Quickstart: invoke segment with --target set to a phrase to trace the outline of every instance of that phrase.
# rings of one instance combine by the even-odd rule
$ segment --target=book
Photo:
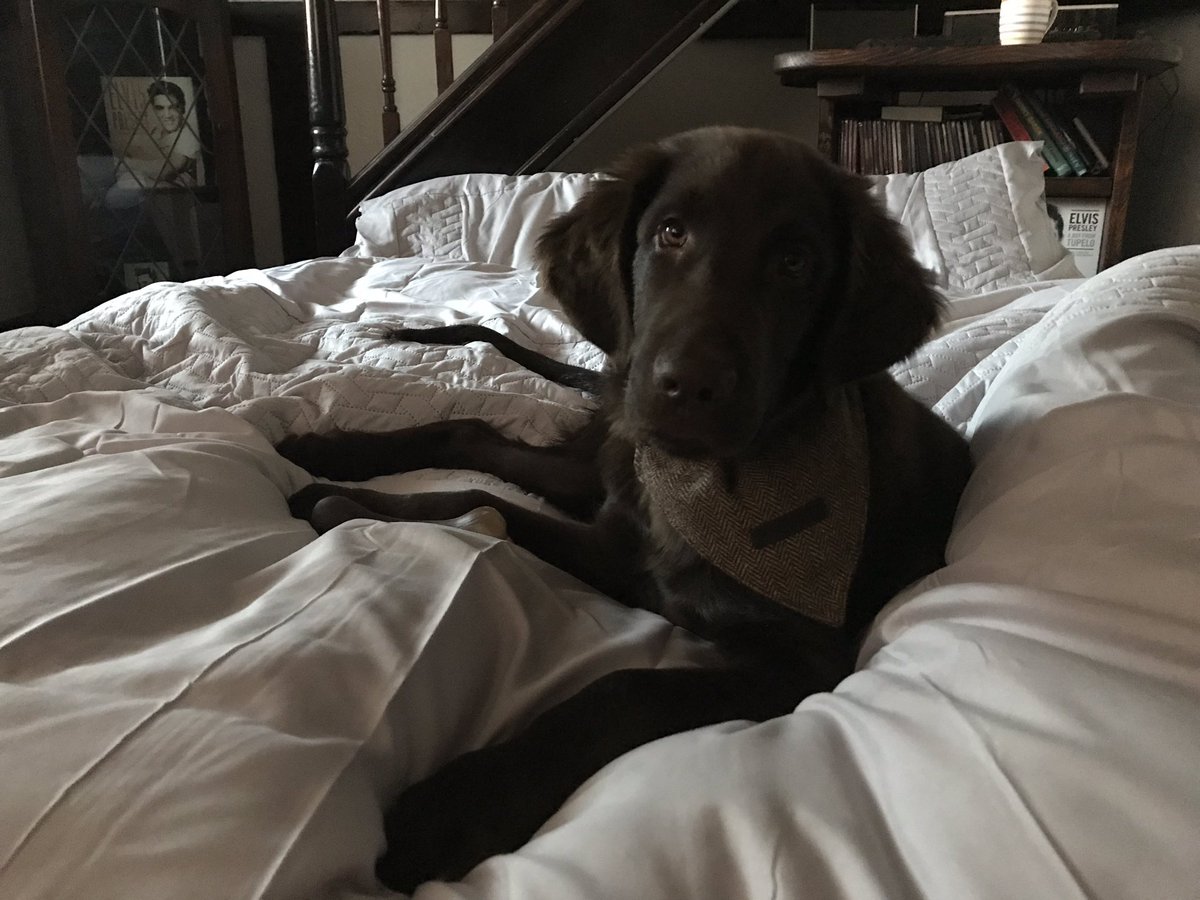
[[[1097,274],[1107,211],[1107,200],[1100,198],[1057,198],[1047,205],[1047,209],[1056,225],[1064,248],[1070,253],[1081,274],[1088,276]]]
[[[1078,116],[1072,119],[1078,133],[1087,146],[1095,160],[1091,174],[1102,175],[1110,169],[1110,161],[1101,149],[1091,133]]]
[[[944,107],[940,106],[883,106],[880,115],[880,119],[899,121],[920,121],[937,122],[942,121],[944,114]]]
[[[1051,111],[1049,107],[1032,94],[1022,94],[1023,98],[1027,101],[1031,109],[1045,127],[1075,175],[1082,176],[1088,174],[1089,167],[1061,123]]]
[[[1025,126],[1019,115],[1015,106],[1005,94],[1000,94],[993,100],[993,106],[996,110],[1000,118],[1000,123],[1014,141],[1034,141],[1033,137]],[[1043,172],[1047,171],[1050,167],[1043,152]]]
[[[1032,137],[1017,113],[1016,107],[1006,95],[998,95],[993,102],[993,106],[996,110],[1000,120],[1014,140],[1021,141],[1032,141]]]
[[[1020,120],[1033,140],[1042,140],[1042,155],[1056,175],[1065,176],[1073,174],[1073,169],[1054,142],[1048,130],[1040,121],[1022,94],[1014,87],[1010,85],[1003,90],[1003,94],[1012,104]]]

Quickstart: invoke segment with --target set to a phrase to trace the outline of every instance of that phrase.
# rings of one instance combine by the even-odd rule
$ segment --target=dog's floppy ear
[[[537,256],[543,284],[559,299],[572,323],[590,340],[611,356],[623,354],[631,342],[632,260],[636,245],[636,225],[665,176],[671,152],[664,146],[655,144],[633,150],[619,160],[608,173],[611,177],[598,181],[570,211],[551,221],[537,243]]]
[[[906,358],[925,340],[941,311],[941,300],[931,287],[931,275],[916,261],[901,229],[868,192],[866,181],[856,176],[840,173],[838,206],[843,217],[843,246],[845,250],[841,306],[832,325],[826,370],[844,383],[872,374]]]

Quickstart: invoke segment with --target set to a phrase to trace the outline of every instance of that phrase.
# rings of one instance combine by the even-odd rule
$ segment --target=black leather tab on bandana
[[[793,536],[825,520],[830,515],[828,505],[823,497],[816,497],[800,507],[775,519],[761,523],[750,531],[751,545],[756,549],[762,549]]]

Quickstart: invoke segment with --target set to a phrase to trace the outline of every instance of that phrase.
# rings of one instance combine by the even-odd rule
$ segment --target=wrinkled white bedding
[[[0,896],[18,898],[371,897],[385,798],[455,754],[499,735],[597,675],[621,666],[702,663],[707,649],[651,615],[623,609],[509,544],[433,525],[350,523],[320,538],[288,515],[284,499],[309,477],[274,454],[270,441],[319,423],[384,429],[446,416],[482,415],[517,437],[543,442],[581,419],[589,399],[541,382],[483,346],[450,349],[383,344],[384,324],[480,320],[565,361],[599,366],[599,351],[578,338],[528,272],[466,261],[341,258],[177,286],[154,286],[96,309],[62,329],[27,329],[0,336],[0,772]],[[940,897],[1192,897],[1200,880],[1200,779],[1195,776],[1200,718],[1200,247],[1144,256],[1087,282],[1041,283],[956,301],[944,331],[896,375],[971,437],[980,466],[964,500],[946,568],[900,597],[880,618],[862,654],[863,671],[784,719],[761,725],[731,724],[649,745],[605,769],[520,853],[486,862],[461,885],[423,887],[420,898]],[[402,486],[475,476],[422,473],[379,481]]]

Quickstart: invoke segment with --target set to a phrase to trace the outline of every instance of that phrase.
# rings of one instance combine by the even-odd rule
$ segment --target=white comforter
[[[581,419],[587,399],[539,381],[481,345],[452,349],[383,344],[381,323],[481,320],[555,356],[589,366],[601,361],[524,271],[462,262],[341,258],[174,287],[155,286],[103,306],[62,329],[28,329],[0,336],[0,898],[376,897],[371,864],[381,845],[380,809],[400,786],[509,729],[599,674],[621,666],[701,663],[707,649],[650,614],[623,609],[509,544],[434,525],[350,523],[320,538],[288,515],[284,498],[309,478],[272,452],[271,441],[319,422],[384,429],[445,416],[484,415],[513,435],[541,442]],[[715,727],[645,746],[603,770],[521,852],[484,863],[461,884],[424,886],[420,898],[741,898],[1194,897],[1200,877],[1200,247],[1143,256],[1088,282],[1033,286],[956,302],[945,333],[896,374],[971,437],[979,468],[964,498],[946,568],[898,598],[876,622],[855,677],[776,722]],[[478,476],[421,473],[380,482],[409,488]]]

